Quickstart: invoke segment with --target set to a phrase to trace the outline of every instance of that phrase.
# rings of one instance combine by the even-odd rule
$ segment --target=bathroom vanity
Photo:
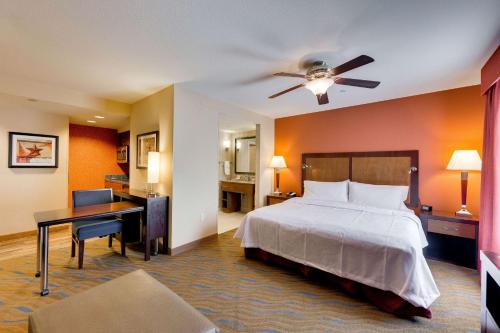
[[[254,209],[255,195],[256,148],[256,140],[255,131],[251,132],[241,132],[234,135],[234,150],[225,149],[221,147],[223,159],[220,163],[222,167],[222,171],[220,181],[220,208],[224,213],[239,212],[247,213]],[[228,144],[230,147],[230,140]]]
[[[223,212],[228,213],[240,211],[246,213],[254,209],[255,185],[253,181],[235,180],[230,180],[226,181],[220,181],[221,201],[220,206]]]

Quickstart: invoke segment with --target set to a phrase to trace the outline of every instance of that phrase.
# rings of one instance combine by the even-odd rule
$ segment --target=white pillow
[[[326,182],[310,181],[306,180],[304,183],[304,192],[303,197],[307,199],[327,200],[331,201],[348,202],[348,180],[339,182]]]
[[[405,209],[406,207],[404,203],[408,195],[409,186],[379,185],[367,184],[355,182],[349,182],[349,202],[356,204],[395,210]]]

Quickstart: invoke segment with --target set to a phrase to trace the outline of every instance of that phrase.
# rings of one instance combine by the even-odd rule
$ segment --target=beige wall
[[[173,106],[173,86],[170,86],[133,104],[130,119],[130,188],[144,190],[147,185],[147,169],[136,169],[136,163],[137,135],[153,131],[160,131],[159,146],[159,150],[161,154],[161,163],[160,182],[156,187],[157,191],[170,195],[172,186],[171,167],[172,169],[172,128]]]
[[[218,121],[221,114],[240,117],[251,121],[257,124],[257,145],[259,149],[257,156],[257,161],[256,206],[262,206],[267,193],[271,192],[272,186],[273,172],[268,166],[274,152],[274,120],[256,113],[206,97],[191,91],[182,84],[177,84],[175,88],[174,96],[173,161],[173,184],[171,248],[175,248],[183,245],[217,233],[217,222],[219,179],[219,142]]]
[[[256,205],[261,206],[264,202],[265,195],[272,190],[272,170],[267,167],[274,151],[274,120],[243,109],[220,102],[192,92],[181,85],[176,85],[175,89],[171,86],[132,105],[130,121],[131,140],[130,145],[130,180],[131,188],[142,189],[146,188],[147,170],[136,169],[136,134],[160,130],[159,149],[161,153],[161,182],[156,189],[170,196],[171,200],[170,237],[169,248],[175,248],[210,235],[217,234],[218,189],[218,121],[221,114],[241,117],[257,124],[257,162]],[[36,229],[33,217],[33,211],[55,209],[65,207],[67,203],[68,173],[68,147],[69,125],[68,117],[49,114],[34,110],[7,108],[0,105],[0,194],[2,198],[0,205],[3,214],[0,220],[0,235]],[[7,131],[16,131],[60,135],[59,169],[7,169]]]
[[[69,121],[67,116],[55,115],[22,107],[10,105],[0,105],[0,210],[2,214],[0,220],[0,235],[22,232],[37,229],[33,216],[34,211],[40,211],[63,208],[67,207],[68,169],[68,151]],[[8,131],[14,131],[41,134],[55,135],[59,136],[59,168],[20,169],[8,168]]]

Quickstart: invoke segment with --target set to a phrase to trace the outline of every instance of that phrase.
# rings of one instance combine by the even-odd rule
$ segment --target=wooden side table
[[[424,255],[429,258],[445,261],[470,268],[477,269],[478,238],[479,218],[475,216],[468,217],[458,216],[451,212],[441,211],[424,212],[420,211],[419,216],[422,222],[423,229],[426,233],[429,244],[424,250]]]
[[[267,195],[266,200],[266,204],[267,206],[280,203],[294,197],[289,197],[285,194],[283,193],[278,195],[276,194],[271,194]]]

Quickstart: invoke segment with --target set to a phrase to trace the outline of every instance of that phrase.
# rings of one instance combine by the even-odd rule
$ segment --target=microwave
[[[117,147],[117,163],[128,163],[129,154],[128,153],[128,145],[125,145]]]

